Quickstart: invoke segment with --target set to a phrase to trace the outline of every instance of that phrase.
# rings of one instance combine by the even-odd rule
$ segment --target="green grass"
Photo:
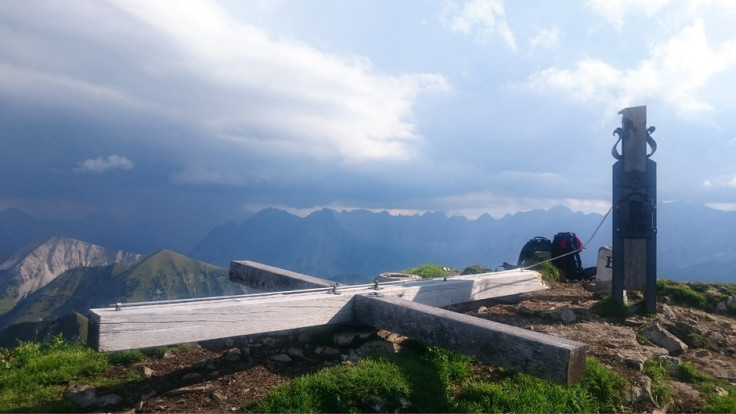
[[[623,392],[629,388],[627,381],[618,374],[610,370],[591,357],[586,362],[585,380],[571,387],[561,386],[523,374],[509,372],[507,377],[495,383],[471,381],[466,383],[456,400],[455,412],[499,413],[508,412],[611,412],[620,411]]]
[[[368,411],[395,412],[611,412],[620,410],[622,395],[629,385],[622,377],[591,358],[587,359],[585,380],[573,387],[565,387],[523,374],[501,369],[493,383],[472,379],[471,358],[436,347],[425,347],[417,353],[393,355],[370,356],[350,365],[335,366],[294,380],[277,388],[261,401],[245,407],[246,412],[364,412]]]
[[[615,301],[612,295],[610,295],[605,297],[601,300],[597,302],[592,306],[592,310],[599,315],[605,317],[625,318],[629,316],[629,309],[626,305],[618,303]]]
[[[714,303],[708,300],[708,297],[702,292],[694,290],[686,284],[676,282],[665,279],[659,279],[657,282],[657,286],[658,294],[664,296],[669,296],[677,303],[689,306],[711,312],[715,309]]]
[[[403,270],[402,273],[410,274],[419,276],[423,278],[433,278],[442,277],[458,273],[453,269],[445,270],[449,268],[440,265],[432,264],[424,264],[417,267]]]
[[[696,385],[707,401],[701,412],[706,413],[736,413],[736,387],[726,380],[717,380],[703,372],[687,361],[682,362],[674,373],[672,365],[668,360],[649,359],[645,362],[643,373],[652,379],[652,395],[659,404],[670,402],[673,395],[673,389],[667,384],[667,380],[673,378],[679,381]],[[726,391],[725,395],[719,395],[718,389]]]
[[[471,275],[485,273],[490,272],[493,270],[483,267],[485,266],[479,265],[473,265],[465,267],[461,273],[461,275]]]
[[[62,400],[62,393],[71,382],[81,378],[100,374],[108,368],[108,362],[104,356],[83,345],[66,342],[58,336],[44,345],[31,342],[21,342],[14,350],[0,349],[0,412],[67,412],[76,410],[72,402]]]
[[[401,411],[418,412],[447,412],[449,408],[447,396],[450,381],[470,376],[469,358],[435,347],[419,347],[418,349],[397,355],[373,355],[349,365],[334,366],[296,379],[275,389],[263,400],[244,408],[249,412],[301,412],[305,413],[328,412],[397,412]]]
[[[543,280],[549,283],[555,283],[561,281],[561,274],[559,269],[550,262],[544,262],[540,264],[532,267],[531,269],[540,272]]]
[[[652,381],[651,388],[652,395],[655,401],[659,404],[665,404],[671,401],[674,391],[667,383],[667,381],[670,377],[670,373],[672,370],[672,366],[670,362],[666,360],[647,359],[644,364],[643,373],[649,377]]]

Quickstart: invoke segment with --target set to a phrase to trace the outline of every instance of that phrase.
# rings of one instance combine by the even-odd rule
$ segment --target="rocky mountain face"
[[[70,269],[85,267],[105,266],[115,263],[136,261],[143,257],[139,254],[109,249],[104,247],[68,237],[53,237],[43,242],[31,244],[18,251],[0,265],[0,313],[7,311],[16,303],[49,283],[59,275]]]
[[[93,267],[79,267],[65,271],[43,287],[31,293],[8,311],[0,316],[0,347],[15,346],[16,339],[35,340],[63,332],[66,338],[82,336],[77,324],[71,323],[59,324],[50,322],[64,320],[74,313],[86,317],[90,308],[108,307],[111,303],[142,302],[244,294],[250,292],[247,287],[229,280],[227,269],[198,261],[168,250],[162,250],[137,261]]]

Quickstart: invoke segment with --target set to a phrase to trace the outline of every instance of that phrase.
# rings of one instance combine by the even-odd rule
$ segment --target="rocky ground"
[[[264,397],[271,389],[299,375],[348,360],[355,359],[372,351],[397,352],[405,338],[385,331],[348,327],[340,331],[294,332],[282,335],[254,337],[241,340],[231,339],[200,344],[191,344],[173,352],[169,351],[163,358],[147,360],[130,366],[118,366],[108,372],[108,376],[129,375],[142,378],[122,390],[93,389],[82,386],[68,389],[67,395],[89,405],[89,411],[129,412],[223,412],[239,410],[245,405]],[[673,401],[664,407],[655,405],[648,388],[649,380],[641,371],[644,361],[651,357],[671,358],[671,362],[687,361],[713,376],[736,382],[736,318],[715,315],[669,303],[668,298],[659,298],[656,317],[632,316],[624,320],[599,317],[590,308],[596,303],[590,283],[562,283],[546,290],[522,295],[518,303],[475,306],[468,312],[475,316],[583,342],[588,345],[588,354],[624,375],[633,386],[630,397],[635,411],[682,412],[699,412],[705,402],[698,391],[688,384],[675,381],[671,383],[675,391]],[[482,375],[484,368],[481,363],[476,371]]]

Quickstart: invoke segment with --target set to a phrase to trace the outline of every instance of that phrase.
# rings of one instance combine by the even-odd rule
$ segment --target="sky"
[[[260,209],[273,206],[303,215],[320,208],[385,210],[397,214],[432,211],[473,218],[488,212],[491,216],[562,205],[577,211],[604,213],[610,208],[613,130],[621,125],[620,109],[646,105],[648,126],[656,126],[658,201],[692,201],[732,211],[736,204],[736,1],[600,0],[581,1],[515,0],[373,0],[75,1],[4,0],[0,10],[0,209],[17,208],[37,217],[76,218],[102,213],[122,217],[146,216],[162,220],[196,216],[207,222],[237,221]]]

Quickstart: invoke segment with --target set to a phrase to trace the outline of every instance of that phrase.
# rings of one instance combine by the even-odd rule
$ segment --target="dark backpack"
[[[552,258],[552,264],[558,268],[563,276],[570,280],[580,280],[586,277],[581,261],[579,253],[583,248],[581,241],[574,233],[568,232],[560,232],[555,235],[552,244],[551,254]]]
[[[519,267],[523,267],[535,264],[546,260],[551,259],[552,243],[547,237],[538,236],[529,240],[523,247],[520,253],[517,264]]]

